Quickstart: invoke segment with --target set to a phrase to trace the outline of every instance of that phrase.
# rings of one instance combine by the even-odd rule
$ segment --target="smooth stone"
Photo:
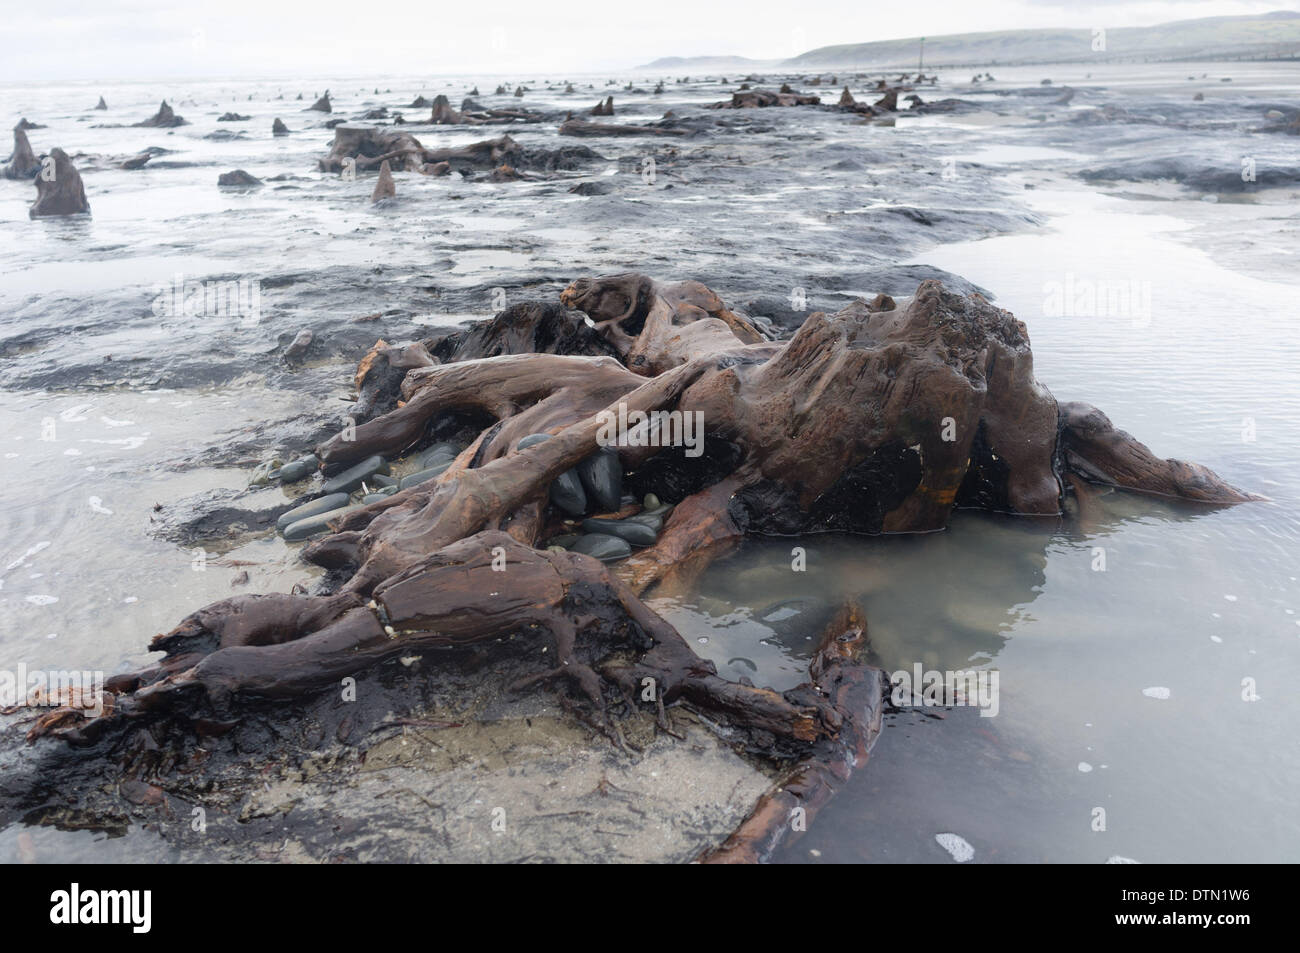
[[[615,511],[620,508],[622,495],[622,472],[617,450],[613,448],[602,448],[591,456],[579,463],[576,469],[588,496],[601,511]]]
[[[436,466],[410,474],[399,481],[399,488],[405,489],[438,477],[450,467],[452,461],[450,460]]]
[[[588,509],[588,499],[576,467],[560,475],[550,486],[549,497],[552,504],[571,516],[582,516]],[[535,433],[520,439],[516,446],[519,451],[550,439],[552,435],[543,433]]]
[[[635,519],[650,518],[657,518],[661,523],[666,520],[673,510],[675,508],[673,504],[662,504],[653,508],[644,508],[634,516],[629,518]]]
[[[580,534],[563,534],[553,537],[547,541],[547,548],[559,547],[567,550],[580,538]]]
[[[340,508],[347,505],[349,497],[347,493],[335,493],[308,502],[287,511],[277,519],[276,527],[277,531],[282,531],[293,523],[318,514]]]
[[[657,533],[662,529],[663,523],[663,516],[657,513],[652,513],[642,512],[629,517],[626,517],[624,521],[638,523],[648,527]]]
[[[285,540],[290,542],[303,540],[319,534],[330,531],[329,523],[346,513],[358,508],[356,505],[348,505],[296,521],[285,528],[284,533]]]
[[[378,487],[398,487],[399,480],[389,475],[376,473],[370,478],[369,482]]]
[[[283,483],[289,483],[296,482],[310,475],[318,469],[320,463],[319,458],[313,454],[309,454],[281,467],[278,474],[278,479]]]
[[[601,534],[619,537],[634,545],[643,547],[653,545],[657,538],[656,530],[645,523],[629,520],[610,520],[591,518],[583,520],[581,527],[583,532],[589,534]]]
[[[612,561],[625,558],[631,554],[631,546],[627,540],[614,536],[599,534],[587,534],[582,536],[570,547],[570,551],[588,555],[603,561]]]
[[[419,462],[420,469],[429,469],[443,462],[453,461],[462,450],[456,444],[445,442],[436,444],[422,452]]]
[[[662,505],[660,499],[654,493],[647,493],[643,499],[643,506],[645,510],[656,510]]]
[[[284,353],[284,359],[290,363],[297,361],[303,357],[313,342],[314,334],[310,329],[303,328],[297,333]]]
[[[377,473],[388,473],[388,464],[382,456],[375,455],[368,458],[326,481],[322,488],[324,493],[349,492],[358,488],[362,482]]]
[[[395,485],[383,487],[381,490],[363,496],[361,500],[362,504],[369,504],[388,497],[392,495],[398,491],[398,487]]]
[[[550,501],[560,509],[571,516],[581,516],[587,511],[588,502],[584,486],[575,468],[561,474],[551,485],[549,491]]]

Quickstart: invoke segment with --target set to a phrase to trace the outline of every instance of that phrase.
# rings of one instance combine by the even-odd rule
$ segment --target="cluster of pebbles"
[[[579,552],[607,562],[628,557],[634,548],[652,546],[673,507],[660,501],[653,492],[640,501],[622,491],[623,476],[617,450],[604,447],[555,480],[549,489],[549,502],[560,515],[562,527],[573,531],[550,536],[544,547]],[[420,452],[407,476],[393,476],[393,465],[381,455],[374,455],[323,481],[277,518],[276,529],[288,542],[300,542],[331,532],[331,524],[346,513],[435,478],[447,470],[463,448],[452,442],[439,442]],[[249,485],[262,486],[278,483],[286,486],[310,479],[321,470],[318,456],[309,454],[286,463],[276,458],[255,469]],[[550,434],[538,433],[520,439],[516,449],[523,450],[549,438]],[[405,469],[406,461],[398,461],[398,469]]]
[[[403,477],[392,476],[390,463],[383,456],[374,455],[331,477],[325,478],[317,490],[306,499],[288,510],[277,519],[276,528],[289,542],[302,541],[330,532],[330,524],[345,513],[441,475],[452,463],[462,449],[452,443],[437,443],[420,454],[414,471]],[[252,485],[265,485],[276,482],[287,485],[310,477],[319,470],[320,460],[313,454],[308,454],[287,464],[274,460],[258,468],[250,481]]]
[[[576,524],[579,531],[552,536],[545,543],[547,549],[561,549],[582,553],[607,562],[627,558],[634,547],[652,546],[673,506],[662,503],[654,494],[646,494],[638,513],[636,497],[623,494],[621,468],[617,450],[605,446],[555,480],[549,488],[549,503],[566,516],[566,523]],[[516,448],[522,450],[550,438],[548,434],[538,433],[522,438]],[[611,517],[586,517],[593,509],[599,514],[615,514]]]

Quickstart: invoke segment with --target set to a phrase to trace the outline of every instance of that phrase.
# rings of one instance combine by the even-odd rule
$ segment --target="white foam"
[[[935,839],[952,857],[955,862],[960,863],[968,862],[974,858],[975,853],[974,849],[965,839],[954,833],[940,833],[935,835]]]
[[[6,566],[6,571],[12,570],[24,564],[27,559],[52,545],[50,541],[40,541],[30,547],[19,557]]]

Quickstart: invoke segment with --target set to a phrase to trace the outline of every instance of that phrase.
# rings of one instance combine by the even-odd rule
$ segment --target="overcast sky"
[[[451,3],[428,0],[198,0],[189,4],[170,0],[4,0],[0,18],[0,81],[187,77],[336,76],[411,74],[488,73],[524,78],[624,70],[662,56],[739,55],[762,59],[788,57],[823,45],[927,35],[1034,27],[1105,27],[1138,26],[1196,17],[1256,13],[1300,7],[1300,0],[936,0],[834,0],[830,3],[804,4],[790,0],[491,0]]]

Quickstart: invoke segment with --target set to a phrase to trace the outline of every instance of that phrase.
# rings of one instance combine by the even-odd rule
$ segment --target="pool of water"
[[[1248,240],[1252,219],[1278,214],[1280,202],[1228,214],[1193,199],[1140,201],[1107,196],[1058,181],[1033,192],[1032,204],[1051,218],[1043,232],[935,247],[917,257],[998,290],[998,303],[1027,322],[1039,378],[1060,400],[1087,399],[1162,454],[1204,463],[1271,501],[1219,510],[1114,492],[1090,500],[1077,517],[1041,521],[962,512],[946,532],[907,537],[750,540],[703,575],[697,593],[655,603],[725,674],[784,689],[797,684],[825,617],[847,598],[866,609],[873,662],[887,671],[997,671],[1000,703],[990,717],[971,707],[902,710],[892,715],[869,764],[786,860],[950,862],[935,835],[955,832],[975,849],[975,861],[1102,862],[1116,856],[1147,862],[1290,861],[1300,852],[1300,820],[1293,805],[1300,753],[1291,725],[1300,714],[1300,475],[1300,342],[1294,270],[1269,281],[1232,272],[1186,236],[1216,215],[1220,241]],[[1089,283],[1149,284],[1149,308],[1060,308],[1053,296],[1071,277],[1077,290]],[[806,571],[795,571],[794,546],[807,549]]]

